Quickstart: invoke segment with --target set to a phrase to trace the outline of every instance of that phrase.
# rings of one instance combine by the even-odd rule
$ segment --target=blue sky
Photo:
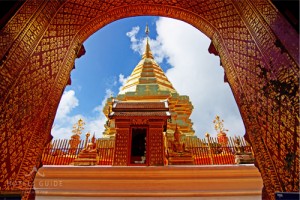
[[[198,137],[203,138],[206,131],[215,137],[217,133],[212,122],[217,114],[225,121],[224,126],[229,130],[227,135],[244,135],[245,129],[234,99],[228,84],[223,82],[224,73],[218,57],[208,53],[208,47],[211,41],[205,35],[187,23],[168,18],[156,17],[149,17],[145,16],[122,19],[109,24],[89,37],[84,43],[86,54],[75,61],[75,68],[71,74],[72,84],[65,89],[58,109],[51,133],[56,138],[70,138],[73,124],[77,122],[81,117],[86,123],[83,135],[87,132],[95,133],[97,137],[101,137],[104,129],[104,124],[106,120],[102,112],[103,106],[107,97],[111,95],[116,96],[120,88],[126,79],[140,60],[144,49],[145,39],[145,27],[147,22],[150,29],[150,45],[155,58],[165,72],[167,76],[179,94],[190,96],[194,109],[191,118],[194,123],[194,128]]]

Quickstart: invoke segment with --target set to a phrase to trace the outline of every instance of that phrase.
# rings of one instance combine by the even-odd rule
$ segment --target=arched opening
[[[193,109],[191,118],[196,135],[200,138],[204,138],[206,132],[215,137],[217,133],[212,122],[216,115],[220,115],[225,122],[225,127],[229,130],[227,136],[243,136],[245,133],[244,126],[230,88],[229,84],[224,81],[224,71],[220,64],[220,58],[209,53],[210,40],[198,30],[182,21],[167,18],[149,17],[138,17],[122,19],[112,23],[104,27],[94,34],[83,43],[86,51],[85,55],[76,60],[75,68],[71,73],[71,85],[67,86],[61,100],[51,132],[54,138],[64,138],[69,139],[72,133],[72,126],[80,117],[86,122],[85,127],[85,132],[95,133],[97,137],[103,137],[104,126],[106,119],[102,111],[106,98],[117,95],[122,85],[129,76],[134,68],[141,59],[145,44],[143,44],[145,38],[144,27],[149,23],[150,33],[150,46],[154,55],[155,59],[163,69],[164,72],[179,94],[188,95],[194,108]],[[83,133],[81,138],[85,138]]]
[[[286,21],[269,1],[262,1],[258,4],[248,1],[226,2],[199,2],[183,1],[157,1],[149,3],[120,1],[110,2],[54,2],[26,1],[12,18],[1,30],[1,82],[0,86],[1,120],[1,131],[4,135],[1,139],[1,171],[3,172],[1,190],[9,190],[16,187],[9,184],[13,181],[32,182],[35,172],[30,176],[24,176],[31,173],[34,166],[39,166],[39,157],[44,145],[49,141],[49,135],[59,100],[66,85],[75,59],[83,41],[100,28],[114,21],[125,17],[145,15],[157,15],[180,19],[194,26],[211,38],[216,52],[220,55],[221,61],[244,120],[248,139],[251,143],[257,158],[257,165],[264,181],[265,193],[271,198],[275,191],[298,191],[299,179],[298,174],[299,168],[298,143],[299,137],[297,133],[299,107],[297,102],[299,98],[298,84],[299,50],[298,46],[299,36]],[[19,188],[28,191],[25,185]]]

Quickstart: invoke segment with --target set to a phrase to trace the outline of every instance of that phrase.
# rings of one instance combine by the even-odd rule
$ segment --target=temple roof
[[[112,112],[110,115],[110,117],[170,117],[170,113],[167,111],[162,111],[148,112],[142,111],[144,112]]]
[[[159,65],[155,61],[150,48],[149,41],[148,37],[147,36],[146,43],[145,52],[143,53],[141,61],[137,65],[128,79],[126,83],[122,88],[119,94],[124,94],[127,92],[136,92],[141,90],[137,89],[140,87],[143,88],[147,87],[148,88],[156,90],[158,90],[153,93],[157,93],[159,91],[163,91],[176,92],[176,91],[168,79],[165,75],[164,72]],[[146,32],[150,30],[147,30],[146,28]]]
[[[115,101],[112,108],[113,111],[122,110],[131,110],[133,109],[134,111],[141,110],[145,111],[150,110],[169,110],[168,103],[167,101],[149,102],[131,102]]]
[[[171,116],[169,109],[168,102],[166,101],[146,102],[132,102],[114,101],[112,108],[112,112],[108,115],[111,117],[123,117],[136,116],[141,117],[150,116],[154,117],[155,116],[167,116],[167,117]]]

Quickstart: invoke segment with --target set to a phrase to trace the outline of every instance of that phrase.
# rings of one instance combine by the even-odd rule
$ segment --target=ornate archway
[[[299,183],[299,157],[298,153],[299,107],[298,101],[299,97],[298,73],[299,67],[299,35],[268,0],[250,1],[213,1],[166,0],[130,1],[123,0],[107,1],[86,1],[82,0],[62,1],[33,1],[29,0],[24,2],[1,28],[0,37],[0,127],[1,134],[0,143],[0,168],[1,172],[0,183],[1,190],[21,189],[27,191],[24,200],[30,194],[28,189],[34,178],[35,172],[34,167],[40,165],[40,156],[43,148],[50,138],[50,132],[60,98],[67,83],[76,58],[82,54],[82,44],[89,36],[102,27],[116,20],[130,16],[151,15],[165,16],[182,20],[194,26],[208,36],[213,41],[209,51],[220,56],[221,62],[243,118],[247,133],[246,137],[252,145],[257,161],[257,166],[261,172],[265,188],[264,195],[269,198],[274,198],[273,193],[277,191],[297,191]]]

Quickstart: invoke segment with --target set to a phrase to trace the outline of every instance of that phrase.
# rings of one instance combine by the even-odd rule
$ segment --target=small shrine
[[[115,139],[115,148],[114,165],[164,165],[165,156],[163,132],[165,132],[167,121],[170,117],[169,107],[167,101],[132,102],[120,101],[113,101],[112,111],[109,115],[110,119],[114,120],[117,131]]]

